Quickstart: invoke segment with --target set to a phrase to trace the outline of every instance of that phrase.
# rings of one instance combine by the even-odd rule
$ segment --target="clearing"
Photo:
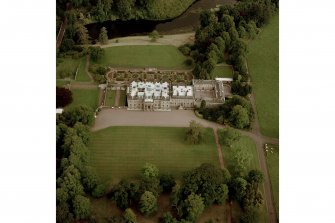
[[[277,138],[279,137],[279,15],[275,15],[271,19],[268,25],[264,26],[262,31],[257,38],[249,43],[248,65],[252,81],[254,93],[256,101],[256,106],[260,125],[261,133],[264,135]]]
[[[213,77],[216,78],[214,77],[228,78],[232,78],[233,76],[233,70],[231,66],[232,65],[217,65],[213,71]]]
[[[217,151],[212,128],[205,129],[208,141],[199,145],[190,145],[185,142],[185,134],[186,128],[170,127],[111,127],[92,133],[92,142],[88,145],[92,155],[92,164],[96,169],[99,175],[105,182],[112,183],[116,183],[122,178],[135,179],[139,176],[140,170],[144,165],[147,162],[157,165],[161,173],[170,173],[178,177],[184,172],[207,162],[219,166],[217,155]]]
[[[192,67],[185,65],[184,61],[188,58],[179,51],[177,47],[166,45],[137,45],[133,46],[117,46],[113,47],[105,48],[105,55],[97,63],[101,65],[107,66],[129,68],[145,68],[152,67],[162,69],[191,69]]]

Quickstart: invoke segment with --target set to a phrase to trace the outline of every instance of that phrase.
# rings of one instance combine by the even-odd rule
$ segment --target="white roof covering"
[[[63,109],[61,108],[57,108],[56,110],[56,114],[62,114],[63,113]]]
[[[193,96],[193,90],[192,86],[173,86],[173,96]]]
[[[162,83],[156,82],[157,83],[149,82],[137,82],[133,81],[130,85],[130,89],[129,91],[131,96],[138,96],[142,98],[144,97],[146,101],[150,101],[154,99],[152,98],[158,99],[162,97],[166,98],[169,97],[169,84],[166,82]]]
[[[215,78],[215,80],[220,81],[231,81],[229,82],[233,81],[233,78]]]

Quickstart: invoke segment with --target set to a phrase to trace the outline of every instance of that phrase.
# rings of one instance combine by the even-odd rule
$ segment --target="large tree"
[[[91,207],[90,200],[87,198],[81,195],[77,195],[74,199],[73,203],[74,213],[77,220],[82,219],[87,219],[90,215],[91,211]]]
[[[138,196],[139,186],[138,184],[128,182],[127,180],[121,180],[119,184],[113,187],[112,192],[112,199],[116,204],[118,208],[124,209],[128,208],[136,197]]]
[[[104,27],[102,27],[100,31],[99,38],[99,40],[100,44],[105,45],[103,44],[107,44],[108,40],[107,29]]]
[[[230,116],[229,118],[231,123],[238,128],[242,129],[247,127],[251,124],[250,123],[249,117],[247,109],[241,106],[242,105],[237,105],[235,106],[234,106],[230,114]]]
[[[193,120],[192,120],[188,129],[187,128],[186,137],[186,141],[192,144],[197,144],[201,143],[204,139],[204,133],[205,129],[204,128],[201,124],[197,123]]]
[[[78,105],[80,106],[73,107],[65,110],[61,117],[61,118],[67,125],[71,127],[73,126],[78,122],[80,122],[85,125],[89,125],[89,126],[93,124],[94,116],[94,112],[91,107],[89,107],[85,105]]]
[[[172,174],[162,174],[160,177],[160,184],[162,188],[163,191],[166,192],[171,192],[173,187],[176,185],[175,179],[174,178]]]
[[[99,47],[89,47],[89,51],[90,57],[91,60],[96,62],[96,61],[100,60],[104,55],[104,51],[105,52],[103,48]]]
[[[132,210],[131,208],[127,208],[124,213],[123,216],[123,217],[126,222],[127,223],[136,223],[137,221],[136,215]]]
[[[71,104],[73,100],[72,96],[72,92],[68,89],[60,87],[56,87],[56,107],[58,108],[62,108],[69,104]]]
[[[142,213],[146,216],[148,216],[152,214],[157,211],[157,199],[152,192],[148,191],[145,191],[142,195],[140,199],[140,208],[139,208],[141,212]]]
[[[90,43],[89,38],[89,36],[87,28],[83,25],[79,23],[78,23],[76,28],[76,32],[78,36],[79,45],[80,44],[85,45]]]
[[[187,212],[187,219],[191,221],[196,221],[197,219],[204,210],[205,206],[203,202],[203,198],[200,196],[193,193],[186,198],[185,205]]]
[[[142,177],[147,179],[149,178],[153,178],[158,177],[159,173],[159,171],[156,165],[150,163],[146,163],[142,169],[141,172]]]
[[[232,128],[228,127],[223,130],[223,131],[221,143],[224,145],[231,147],[233,143],[239,140],[241,136],[241,134],[236,130]]]

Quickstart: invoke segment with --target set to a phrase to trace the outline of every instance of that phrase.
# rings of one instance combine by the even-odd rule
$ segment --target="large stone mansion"
[[[128,110],[162,111],[171,111],[171,109],[191,109],[196,106],[200,106],[202,100],[206,100],[206,106],[211,107],[217,106],[223,104],[226,97],[231,95],[231,86],[232,78],[217,78],[214,80],[204,80],[192,79],[192,85],[175,85],[171,86],[166,82],[161,83],[159,82],[154,83],[152,82],[131,82],[127,88],[127,98]]]

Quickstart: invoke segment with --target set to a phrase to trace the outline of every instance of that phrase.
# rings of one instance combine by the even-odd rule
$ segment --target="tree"
[[[107,44],[108,40],[108,38],[107,31],[105,27],[102,27],[100,31],[99,38],[99,40],[100,44],[105,45],[103,44]]]
[[[72,223],[74,220],[73,214],[69,211],[69,205],[66,203],[59,203],[61,204],[57,204],[56,209],[56,222],[59,223]]]
[[[243,107],[240,105],[235,105],[230,113],[229,119],[232,124],[238,128],[242,129],[248,127],[250,124],[248,113],[247,109]]]
[[[174,218],[173,217],[171,213],[169,212],[165,212],[167,213],[164,213],[161,219],[162,221],[160,222],[165,223],[178,223],[178,221]]]
[[[83,171],[82,182],[84,187],[86,191],[91,192],[97,187],[98,183],[98,178],[95,169],[89,166],[85,166],[85,171]]]
[[[87,28],[83,25],[79,23],[77,25],[76,32],[78,36],[79,44],[86,45],[84,44],[89,44],[89,36]]]
[[[206,106],[206,101],[204,100],[201,101],[200,110],[201,112],[205,110]]]
[[[132,12],[133,14],[133,9],[135,6],[135,0],[116,0],[116,6],[118,10],[117,11],[121,19],[127,19],[131,18]]]
[[[123,216],[123,217],[126,222],[127,223],[136,223],[137,221],[137,219],[135,213],[131,210],[133,209],[127,208],[124,213]]]
[[[60,87],[56,87],[56,107],[58,108],[62,108],[69,104],[71,104],[73,100],[72,96],[72,92],[68,89]]]
[[[93,189],[92,194],[92,196],[96,198],[99,198],[105,195],[106,191],[106,186],[103,184],[99,184]]]
[[[156,42],[159,37],[159,34],[157,30],[152,31],[149,35],[150,40],[151,38],[151,42]]]
[[[140,199],[140,209],[141,213],[142,213],[146,216],[148,216],[153,213],[157,211],[157,199],[153,194],[153,193],[149,191],[145,191],[142,195]]]
[[[264,176],[263,178],[263,174],[260,170],[254,169],[250,171],[249,172],[247,178],[247,179],[250,184],[254,184],[258,186],[259,184],[263,182]]]
[[[142,177],[147,179],[154,178],[158,177],[159,173],[158,167],[153,164],[147,163],[146,163],[142,169],[141,171]]]
[[[236,176],[242,176],[247,167],[250,163],[251,159],[251,157],[250,153],[244,150],[238,149],[233,151],[233,167],[234,165],[233,174]]]
[[[186,198],[185,204],[187,212],[187,219],[191,221],[196,221],[197,219],[204,210],[205,206],[203,202],[203,198],[200,196],[193,193]]]
[[[68,194],[66,189],[62,188],[57,188],[56,191],[56,198],[57,204],[66,203],[69,198]]]
[[[73,199],[75,196],[84,194],[83,186],[82,185],[80,181],[80,174],[78,170],[72,165],[68,167],[63,171],[62,176],[57,179],[57,186],[67,192],[68,195],[70,199]]]
[[[180,202],[187,199],[188,195],[192,194],[192,193],[200,195],[203,199],[205,206],[207,207],[215,202],[221,203],[227,196],[227,191],[224,185],[226,185],[230,179],[230,175],[227,169],[222,170],[216,167],[211,164],[202,164],[201,166],[189,171],[185,172],[182,179],[182,183],[180,189],[177,205],[180,205]]]
[[[76,132],[78,136],[82,139],[83,143],[87,146],[90,140],[91,134],[88,126],[81,123],[82,122],[77,122],[73,127],[73,128]]]
[[[230,193],[231,198],[238,200],[237,201],[241,202],[244,196],[246,195],[247,185],[248,184],[246,180],[240,177],[236,177],[238,178],[234,178],[230,184],[229,191],[229,195]]]
[[[172,174],[162,174],[160,177],[160,184],[164,192],[171,192],[173,187],[177,184],[176,183],[174,177],[173,178]]]
[[[190,123],[190,127],[188,129],[186,133],[186,141],[192,144],[197,144],[201,143],[204,139],[204,128],[201,124],[197,123],[193,120]]]
[[[74,213],[77,220],[82,219],[87,219],[90,215],[91,211],[91,207],[90,200],[87,198],[81,195],[77,195],[74,199],[73,203]]]
[[[232,128],[228,127],[227,128],[223,130],[222,139],[221,143],[224,145],[231,147],[233,143],[239,140],[241,136],[241,134],[236,130]]]
[[[256,219],[257,215],[256,211],[255,210],[254,208],[253,210],[251,210],[243,212],[241,216],[240,217],[240,223],[254,223]]]
[[[93,124],[94,117],[94,113],[91,107],[89,107],[85,105],[78,105],[80,106],[73,107],[64,111],[63,115],[62,113],[62,118],[67,125],[71,127],[75,125],[78,122],[80,122],[85,125],[89,125],[89,126]]]
[[[90,60],[91,58],[93,62],[94,60],[95,62],[101,59],[104,55],[104,49],[100,47],[89,47]]]
[[[128,208],[128,207],[137,196],[138,194],[139,189],[139,185],[134,183],[131,183],[126,180],[121,180],[119,184],[115,186],[114,187],[112,191],[112,199],[116,204],[118,208],[124,209]]]

